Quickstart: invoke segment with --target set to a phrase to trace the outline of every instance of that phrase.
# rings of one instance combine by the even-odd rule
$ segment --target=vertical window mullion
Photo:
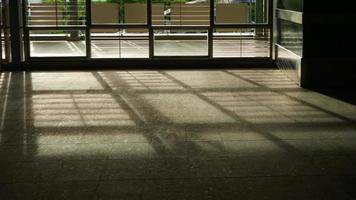
[[[209,58],[213,58],[213,34],[214,30],[215,16],[214,10],[215,4],[215,0],[211,0],[209,1],[210,9],[210,20],[208,32],[208,54]]]
[[[92,22],[91,17],[91,0],[86,0],[86,18],[86,24],[85,28],[86,32],[85,36],[86,38],[86,55],[87,59],[90,59],[91,57],[91,26]]]
[[[25,55],[24,61],[26,62],[30,56],[30,44],[29,37],[28,20],[28,4],[27,0],[22,0],[22,4],[23,20],[24,38],[24,57]]]
[[[149,33],[149,57],[150,59],[154,57],[154,41],[152,22],[152,0],[148,0],[146,1],[147,15],[147,21],[146,21]]]

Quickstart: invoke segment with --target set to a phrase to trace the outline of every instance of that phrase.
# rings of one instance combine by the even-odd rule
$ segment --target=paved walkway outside
[[[92,40],[92,58],[149,58],[149,45],[148,40]],[[216,40],[213,44],[213,53],[214,57],[269,57],[269,44],[267,41],[259,40]],[[208,56],[208,44],[207,40],[157,40],[154,42],[155,56]],[[47,57],[60,56],[64,57],[71,56],[85,56],[85,41],[33,41],[31,44],[31,56],[36,57]]]

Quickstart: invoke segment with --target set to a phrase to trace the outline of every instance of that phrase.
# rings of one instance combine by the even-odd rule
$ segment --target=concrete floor
[[[149,44],[148,40],[92,40],[91,46],[93,58],[149,58]],[[269,42],[262,40],[254,40],[214,40],[213,45],[213,57],[269,57]],[[208,44],[206,40],[155,40],[154,45],[154,56],[208,56]],[[85,41],[33,41],[31,44],[31,56],[36,57],[58,57],[85,56]]]
[[[356,183],[356,106],[351,105],[314,92],[299,88],[278,70],[217,70],[213,71],[110,71],[31,73],[14,72],[1,74],[0,85],[0,130],[0,199],[193,199],[250,199],[343,200],[356,198],[354,187]]]

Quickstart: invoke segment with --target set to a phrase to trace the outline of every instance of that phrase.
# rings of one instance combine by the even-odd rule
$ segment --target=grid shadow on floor
[[[2,73],[0,81],[1,122],[0,127],[0,199],[46,199],[50,198],[67,199],[351,199],[356,197],[351,187],[355,181],[356,162],[356,107],[320,94],[299,88],[279,70],[229,70],[179,71],[105,71],[48,73],[30,72],[18,72]]]

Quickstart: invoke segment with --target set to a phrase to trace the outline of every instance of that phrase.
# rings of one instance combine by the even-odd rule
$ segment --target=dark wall
[[[356,24],[356,8],[353,1],[349,0],[333,1],[335,2],[323,1],[304,1],[303,28],[303,35],[304,39],[303,44],[302,77],[301,83],[303,87],[326,90],[337,90],[341,89],[352,88],[356,86],[356,35],[352,30]]]

